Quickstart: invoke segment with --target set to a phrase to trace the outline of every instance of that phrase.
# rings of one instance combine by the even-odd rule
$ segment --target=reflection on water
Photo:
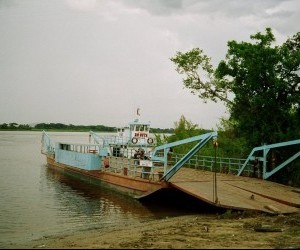
[[[97,188],[78,181],[47,168],[45,164],[46,160],[45,156],[41,154],[41,132],[4,132],[0,131],[0,191],[0,248],[8,247],[14,243],[19,243],[51,235],[56,235],[68,233],[79,230],[87,230],[93,228],[104,230],[108,227],[112,227],[116,226],[120,223],[125,224],[135,221],[147,220],[156,218],[151,211],[138,202],[103,189]],[[58,138],[62,138],[66,141],[82,141],[89,140],[85,133],[54,133]]]
[[[56,200],[60,201],[60,206],[67,208],[67,210],[75,214],[79,214],[87,216],[93,216],[101,218],[101,222],[107,219],[108,221],[120,219],[118,215],[120,214],[127,219],[131,217],[148,218],[152,211],[149,210],[138,201],[129,197],[122,195],[108,189],[97,186],[91,185],[49,168],[47,168],[47,188],[51,188],[51,185],[55,190]],[[107,214],[114,214],[110,218],[105,218]],[[81,202],[81,204],[77,203]]]
[[[10,244],[19,243],[52,235],[66,234],[76,231],[93,229],[104,230],[108,228],[114,228],[121,224],[128,225],[136,221],[158,220],[167,216],[175,216],[189,213],[190,205],[183,209],[179,205],[161,201],[157,202],[148,201],[143,203],[104,188],[87,184],[64,174],[47,168],[45,156],[41,154],[41,132],[0,132],[0,205],[0,248],[10,247]],[[65,141],[89,142],[87,133],[69,133],[63,132],[50,134]],[[177,200],[177,195],[170,200]]]
[[[47,168],[47,177],[49,180],[51,185],[55,185],[56,191],[57,198],[64,207],[68,207],[68,211],[72,211],[75,213],[87,213],[96,217],[104,217],[107,215],[114,215],[109,217],[110,222],[117,219],[118,221],[126,219],[135,218],[148,220],[180,215],[185,214],[191,214],[198,213],[202,211],[207,212],[212,212],[207,210],[213,209],[202,202],[201,202],[179,191],[163,191],[156,193],[155,197],[150,197],[142,200],[142,202],[127,196],[125,196],[107,188],[86,183],[68,175],[62,173],[51,168]],[[70,207],[70,204],[74,204],[75,194],[79,196],[84,202],[89,201],[83,206]],[[59,185],[55,184],[52,182],[59,182]],[[117,218],[119,214],[123,218]],[[83,207],[88,210],[82,211]]]

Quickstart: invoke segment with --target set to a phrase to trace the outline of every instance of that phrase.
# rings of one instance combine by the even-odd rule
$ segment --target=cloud
[[[67,5],[68,5],[72,8],[76,10],[83,11],[89,11],[94,10],[97,5],[97,0],[65,0]]]
[[[211,57],[215,66],[225,57],[227,50],[227,41],[232,40],[242,41],[249,40],[251,34],[264,31],[267,26],[272,28],[279,43],[285,41],[287,37],[298,32],[300,1],[268,1],[239,1],[161,0],[116,0],[112,1],[98,0],[72,0],[18,1],[0,1],[0,31],[2,35],[0,42],[0,123],[9,122],[25,123],[40,122],[57,122],[79,124],[103,124],[111,126],[124,125],[135,113],[137,106],[141,107],[141,112],[144,118],[151,121],[154,127],[171,127],[183,114],[188,119],[206,128],[216,127],[220,117],[227,116],[226,110],[222,103],[211,103],[205,104],[183,87],[182,81],[170,59],[178,51],[186,51],[195,47],[202,48],[207,55]]]

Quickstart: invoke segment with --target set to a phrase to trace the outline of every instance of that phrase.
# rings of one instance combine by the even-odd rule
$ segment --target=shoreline
[[[93,248],[108,249],[130,249],[134,248],[155,249],[188,249],[186,248],[195,249],[247,249],[251,248],[256,249],[271,249],[280,248],[299,249],[300,245],[300,213],[288,215],[268,215],[262,214],[252,215],[234,214],[226,213],[222,215],[203,216],[202,214],[196,215],[186,215],[144,222],[138,222],[128,225],[124,224],[117,227],[102,231],[95,229],[78,232],[68,235],[46,237],[23,244],[13,244],[6,247],[9,249],[31,249],[35,248],[42,249],[75,249],[82,248],[89,249]],[[272,230],[263,231],[256,231],[257,228],[267,228]]]

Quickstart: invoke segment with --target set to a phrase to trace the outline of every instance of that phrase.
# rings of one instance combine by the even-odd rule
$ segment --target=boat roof
[[[132,122],[127,123],[130,125],[150,125],[150,122],[149,121],[147,122],[140,121],[139,119],[136,119]]]

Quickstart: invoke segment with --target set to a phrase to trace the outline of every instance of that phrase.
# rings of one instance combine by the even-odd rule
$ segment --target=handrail
[[[129,145],[129,144],[137,146],[152,146],[150,142],[149,144],[148,138],[137,138],[137,140],[135,141],[133,140],[128,136],[121,137],[117,135],[112,135],[100,136],[94,132],[93,131],[89,131],[91,137],[92,136],[95,142],[103,146],[104,147],[111,145]]]
[[[42,146],[42,150],[41,148],[42,153],[46,154],[49,153],[54,153],[55,149],[55,144],[54,142],[47,133],[43,130],[42,133],[42,140],[41,138]]]
[[[212,170],[212,166],[219,164],[221,171],[234,173],[239,176],[244,172],[248,172],[248,176],[250,174],[255,175],[255,167],[252,160],[256,160],[261,164],[259,170],[262,175],[258,175],[259,178],[267,179],[289,164],[300,156],[300,151],[296,150],[296,153],[276,166],[273,164],[271,169],[267,169],[267,164],[269,159],[268,154],[271,149],[288,146],[299,145],[300,143],[300,139],[257,147],[253,148],[247,159],[227,158],[215,157],[213,160],[213,157],[197,155],[195,154],[212,138],[217,137],[217,132],[212,132],[173,142],[155,147],[152,152],[148,151],[148,159],[154,163],[153,167],[159,166],[163,170],[163,174],[160,180],[168,181],[183,165],[187,164],[191,166],[200,167]],[[116,156],[119,154],[124,156],[124,151],[119,151],[114,155],[110,150],[109,144],[112,142],[107,140],[115,136],[99,136],[90,130],[90,134],[94,139],[96,144],[86,144],[88,148],[93,146],[98,148],[97,153],[102,156],[107,154],[104,149],[108,150],[109,155]],[[42,131],[42,154],[55,154],[55,143],[45,131]],[[169,153],[171,148],[184,144],[190,143],[192,142],[198,142],[186,155],[173,154],[170,159]],[[126,157],[131,158],[134,154],[131,152],[126,154]],[[76,147],[80,144],[74,143],[71,144],[76,146],[73,149],[77,151]],[[168,170],[168,165],[172,167]],[[125,150],[129,150],[127,146]],[[195,164],[191,163],[195,160]]]
[[[289,146],[293,145],[300,144],[300,139],[296,140],[295,140],[284,142],[261,146],[253,148],[251,152],[245,162],[242,166],[237,175],[239,176],[243,172],[245,167],[251,159],[252,160],[259,160],[263,162],[262,171],[262,178],[265,179],[269,178],[271,176],[290,163],[300,156],[300,151],[296,153],[276,167],[272,170],[268,172],[267,169],[267,154],[269,153],[270,149],[281,147]],[[262,157],[256,157],[254,156],[256,152],[260,152],[258,151],[262,151],[263,155]]]
[[[208,133],[200,135],[170,143],[165,144],[154,148],[154,150],[151,159],[153,161],[160,161],[164,163],[164,173],[160,180],[164,180],[167,181],[196,153],[212,138],[216,138],[217,136],[217,132],[210,132],[212,133]],[[166,170],[167,162],[167,157],[170,150],[170,148],[184,144],[190,143],[195,141],[199,141],[195,146],[176,163],[172,168],[167,171],[165,171]],[[162,149],[164,153],[163,157],[161,157],[157,155],[159,151],[161,151]]]

